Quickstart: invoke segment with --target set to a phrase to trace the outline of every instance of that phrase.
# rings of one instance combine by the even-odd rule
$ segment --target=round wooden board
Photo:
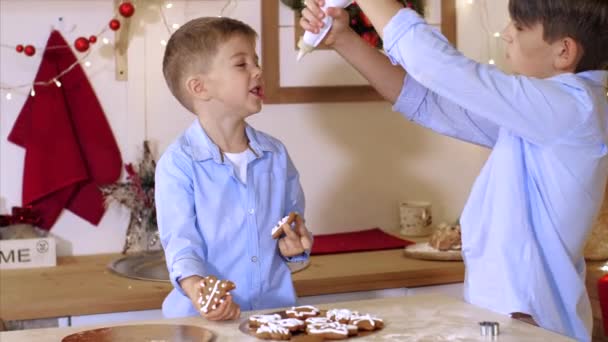
[[[407,246],[404,250],[404,255],[411,258],[426,260],[441,261],[463,261],[461,251],[441,251],[431,248],[427,242],[424,243],[418,243],[411,245]]]
[[[138,342],[161,341],[199,341],[204,342],[211,341],[214,337],[213,333],[208,330],[198,326],[178,325],[129,325],[127,326],[119,326],[83,331],[64,337],[61,342]]]
[[[301,332],[299,333],[295,333],[290,340],[292,342],[314,342],[318,341],[321,342],[325,340],[318,336],[307,335],[305,332]],[[239,330],[245,334],[251,336],[255,337],[255,329],[251,329],[249,326],[249,319],[247,316],[239,325]],[[382,330],[376,330],[374,331],[359,331],[358,335],[347,338],[346,340],[355,339],[357,338],[371,335]],[[276,312],[265,313],[268,314],[279,314],[283,318],[288,318],[285,311],[278,311]],[[327,310],[320,310],[320,316],[325,317]],[[264,341],[263,339],[259,339],[260,341]],[[386,326],[386,321],[384,323]]]

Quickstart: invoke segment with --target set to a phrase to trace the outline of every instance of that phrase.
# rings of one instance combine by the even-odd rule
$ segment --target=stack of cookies
[[[254,315],[250,317],[248,323],[251,330],[254,335],[261,339],[272,340],[289,340],[293,335],[300,334],[305,334],[318,337],[324,339],[337,340],[346,339],[352,336],[356,336],[361,332],[368,332],[384,328],[384,323],[382,319],[368,314],[363,314],[345,309],[333,309],[325,311],[320,310],[312,306],[298,306],[285,311],[283,315],[276,314],[258,315]]]

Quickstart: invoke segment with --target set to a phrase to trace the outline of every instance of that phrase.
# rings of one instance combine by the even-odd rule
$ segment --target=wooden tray
[[[180,325],[145,325],[134,325],[110,327],[84,331],[67,336],[62,339],[62,342],[138,342],[161,341],[188,341],[205,342],[212,341],[214,334],[208,330],[198,326]]]
[[[412,258],[425,260],[444,261],[463,261],[461,251],[440,251],[429,246],[428,242],[423,243],[418,243],[411,245],[407,246],[404,250],[405,256]]]
[[[321,342],[325,340],[320,337],[316,336],[308,335],[304,332],[300,332],[298,333],[293,333],[292,337],[289,341],[296,342],[314,342],[318,341]],[[239,330],[245,334],[251,336],[256,337],[255,332],[257,328],[249,328],[249,317],[246,317],[239,325]],[[358,335],[349,337],[345,340],[356,339],[362,337],[371,335],[386,328],[386,321],[384,321],[385,327],[381,329],[373,331],[359,331]],[[275,311],[277,312],[264,313],[269,315],[274,314],[278,314],[284,319],[288,317],[285,311]],[[320,316],[325,317],[327,310],[320,310]],[[264,339],[259,339],[259,341],[265,341]],[[271,341],[273,340],[266,340]]]

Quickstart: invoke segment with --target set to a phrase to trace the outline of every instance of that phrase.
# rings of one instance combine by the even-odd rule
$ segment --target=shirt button
[[[254,257],[251,257],[251,261],[254,263],[258,261],[256,260],[258,260],[256,256],[252,256]]]
[[[255,212],[256,211],[252,208],[250,209],[249,210],[249,214],[252,214],[252,216]]]

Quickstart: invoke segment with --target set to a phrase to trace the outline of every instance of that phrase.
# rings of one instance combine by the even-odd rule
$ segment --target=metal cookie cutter
[[[499,335],[499,324],[500,323],[496,322],[482,321],[484,322],[479,322],[481,336],[490,336],[494,337]]]

